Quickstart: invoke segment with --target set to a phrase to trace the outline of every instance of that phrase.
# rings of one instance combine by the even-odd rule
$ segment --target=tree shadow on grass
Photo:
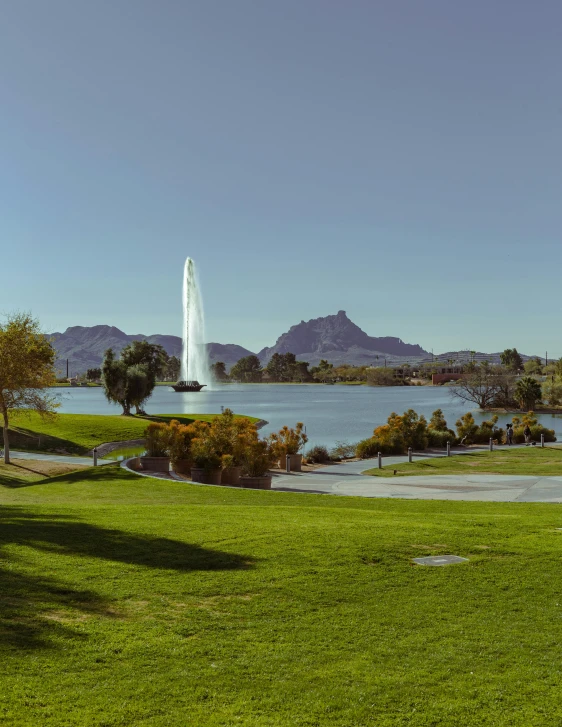
[[[252,567],[256,559],[234,553],[227,553],[176,540],[108,529],[62,515],[42,515],[17,507],[0,506],[0,561],[8,562],[8,568],[0,568],[0,645],[23,649],[46,647],[57,634],[66,634],[81,638],[68,623],[86,618],[91,614],[116,615],[110,608],[110,599],[92,591],[79,589],[47,575],[29,574],[27,567],[18,569],[18,556],[13,555],[12,547],[26,547],[53,554],[53,569],[57,554],[99,559],[146,568],[184,572],[244,569]],[[63,616],[68,611],[74,615],[69,619]]]

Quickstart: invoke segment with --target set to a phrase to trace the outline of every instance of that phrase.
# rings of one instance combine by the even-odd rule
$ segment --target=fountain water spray
[[[210,380],[210,371],[205,339],[204,313],[201,294],[194,262],[189,256],[185,262],[183,284],[183,330],[182,335],[183,341],[181,367],[181,380],[186,381],[194,381],[205,382]]]

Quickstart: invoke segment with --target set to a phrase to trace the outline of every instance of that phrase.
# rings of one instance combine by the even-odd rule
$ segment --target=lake
[[[260,431],[265,434],[275,431],[285,424],[292,426],[301,420],[306,426],[310,446],[321,444],[331,447],[338,441],[354,442],[369,437],[375,427],[385,423],[391,412],[403,413],[409,407],[429,418],[435,409],[442,408],[450,428],[455,429],[455,421],[470,408],[467,404],[454,400],[448,387],[381,387],[330,385],[216,384],[213,389],[196,392],[177,393],[167,386],[157,386],[145,408],[148,413],[219,413],[222,407],[268,421],[268,425]],[[58,389],[61,401],[60,411],[64,413],[119,414],[121,408],[106,402],[102,388],[84,388]],[[541,423],[556,430],[558,439],[562,439],[562,416],[543,414],[538,417]],[[489,414],[473,410],[476,421],[489,418]],[[502,424],[511,420],[512,415],[504,415],[499,417]]]

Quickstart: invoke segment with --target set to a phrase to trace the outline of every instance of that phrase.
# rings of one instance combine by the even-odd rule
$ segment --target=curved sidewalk
[[[379,497],[396,498],[509,502],[562,502],[562,475],[545,477],[517,475],[431,475],[374,477],[360,474],[366,470],[377,466],[377,460],[363,460],[358,462],[344,463],[305,473],[275,474],[271,489],[281,491],[308,492],[375,498]],[[386,457],[383,461],[385,466],[405,461],[405,457]]]

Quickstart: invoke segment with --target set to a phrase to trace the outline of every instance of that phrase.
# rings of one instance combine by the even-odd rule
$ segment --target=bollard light
[[[412,461],[412,449],[410,446],[408,449],[408,459],[411,464]]]
[[[97,465],[97,457],[98,453],[97,448],[94,448],[93,451],[93,466],[96,467]]]
[[[490,438],[489,443],[489,450],[492,451],[493,451],[493,438]]]
[[[290,473],[291,469],[291,458],[289,454],[287,454],[286,457],[286,472],[289,473]]]
[[[541,433],[541,448],[544,448],[544,433]]]
[[[381,469],[382,467],[382,456],[381,452],[378,452],[378,468]]]
[[[446,448],[447,456],[449,457],[451,456],[451,452],[450,443],[448,440],[446,444]]]

